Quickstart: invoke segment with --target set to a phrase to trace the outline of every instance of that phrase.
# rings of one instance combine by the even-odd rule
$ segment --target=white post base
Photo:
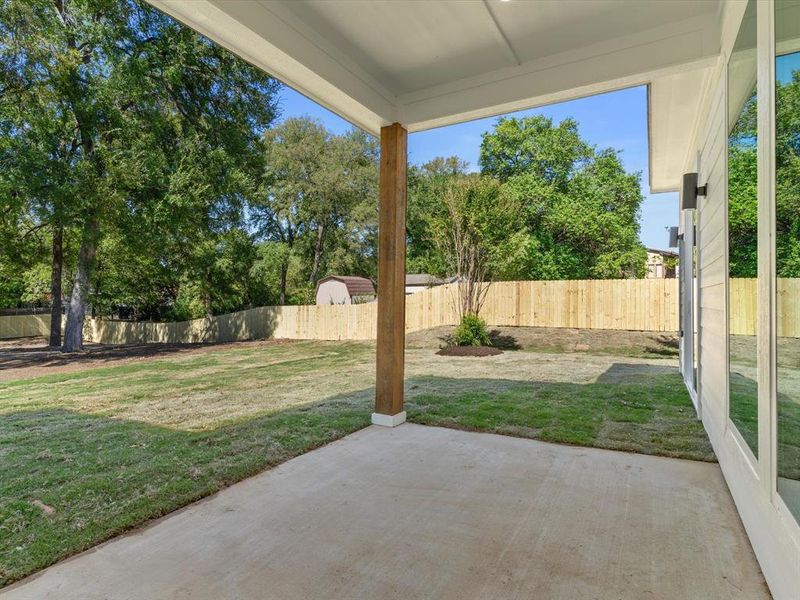
[[[406,420],[406,410],[394,415],[389,415],[378,413],[372,413],[372,417],[371,420],[373,424],[386,427],[395,427],[405,422]]]

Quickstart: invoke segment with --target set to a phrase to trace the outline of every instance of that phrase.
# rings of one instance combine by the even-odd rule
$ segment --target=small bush
[[[485,321],[475,314],[465,314],[462,318],[460,323],[453,335],[453,342],[459,346],[492,346],[491,342]]]

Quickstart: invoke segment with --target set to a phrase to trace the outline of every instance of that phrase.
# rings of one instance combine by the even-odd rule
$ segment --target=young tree
[[[407,248],[407,272],[412,273],[425,273],[441,276],[448,275],[449,266],[430,232],[431,219],[446,219],[447,210],[440,199],[455,179],[467,174],[469,165],[457,156],[447,157],[438,157],[421,165],[411,165],[408,170],[408,193],[406,230],[408,243]]]
[[[511,258],[516,254],[524,238],[524,224],[519,218],[519,205],[512,196],[505,195],[499,182],[489,177],[477,175],[462,175],[452,177],[437,198],[444,208],[443,213],[430,216],[430,229],[433,239],[446,261],[449,273],[458,277],[457,307],[460,317],[479,314],[491,280],[502,278],[507,274]]]

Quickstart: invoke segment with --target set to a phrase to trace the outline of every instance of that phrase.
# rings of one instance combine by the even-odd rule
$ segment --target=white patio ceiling
[[[718,0],[297,0],[147,0],[153,4],[365,130],[375,133],[384,125],[399,121],[412,132],[636,85],[650,84],[651,187],[657,191],[677,188],[708,77],[720,49],[719,29],[721,4]]]

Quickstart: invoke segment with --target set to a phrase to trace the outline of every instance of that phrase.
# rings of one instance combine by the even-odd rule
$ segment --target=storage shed
[[[347,304],[355,304],[371,302],[377,298],[375,288],[371,280],[358,276],[328,276],[318,282],[316,290],[316,305]]]

